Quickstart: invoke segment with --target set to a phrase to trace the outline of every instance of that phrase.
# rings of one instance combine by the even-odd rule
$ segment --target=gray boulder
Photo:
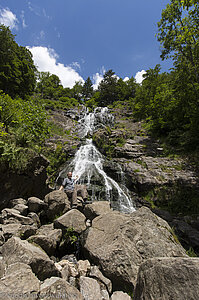
[[[78,233],[79,233],[83,232],[86,228],[85,222],[86,220],[85,216],[80,212],[76,209],[72,209],[54,221],[54,227],[57,228],[64,230],[66,230],[69,228],[73,228],[74,231]]]
[[[2,224],[11,224],[16,223],[24,225],[33,225],[34,223],[34,221],[29,217],[22,216],[19,211],[13,208],[14,209],[12,209],[7,208],[2,210],[0,218]]]
[[[22,198],[16,198],[18,199],[13,199],[9,201],[10,206],[9,207],[13,208],[15,206],[20,204],[25,205],[27,205],[27,200],[26,200]]]
[[[43,280],[49,277],[54,276],[60,276],[60,273],[55,266],[53,262],[47,255],[44,251],[32,244],[24,240],[24,241],[20,240],[20,238],[16,237],[11,237],[2,247],[2,253],[4,260],[7,265],[10,265],[17,262],[21,262],[27,264],[31,267],[33,272],[37,275],[40,280]]]
[[[86,256],[87,254],[91,261],[100,266],[100,269],[103,270],[104,275],[110,279],[114,285],[114,289],[118,290],[133,289],[136,282],[136,280],[138,269],[143,260],[154,257],[159,257],[186,256],[185,250],[182,247],[175,239],[171,233],[172,231],[167,222],[161,219],[154,214],[146,207],[142,207],[142,208],[129,215],[120,213],[115,211],[102,215],[94,219],[92,226],[82,236],[82,245]]]
[[[42,285],[41,284],[39,299],[46,300],[64,299],[69,300],[84,300],[84,299],[78,289],[70,285],[66,280],[56,277],[51,277],[50,279],[46,279]]]
[[[106,201],[97,201],[90,204],[86,205],[84,209],[84,214],[88,219],[92,220],[96,217],[105,213],[107,213],[111,211],[110,204],[110,202]]]
[[[0,281],[0,298],[1,300],[6,299],[22,299],[22,298],[30,300],[33,299],[33,295],[36,298],[40,288],[40,282],[37,277],[33,273],[30,266],[26,265],[27,264],[17,262],[8,266],[5,275]]]
[[[24,225],[13,223],[14,224],[10,224],[2,225],[2,233],[4,238],[4,242],[6,241],[13,236],[19,237],[22,239],[26,239],[30,236],[35,234],[37,229],[37,225],[36,227],[33,223],[33,225]]]
[[[54,255],[56,250],[57,246],[61,240],[62,236],[62,230],[60,229],[55,229],[51,226],[53,226],[53,224],[48,224],[50,225],[44,225],[37,230],[36,235],[29,237],[28,241],[31,242],[38,244],[46,253],[50,256]]]
[[[46,195],[44,201],[47,204],[46,215],[49,220],[53,221],[56,217],[61,215],[68,211],[70,208],[70,201],[69,201],[67,196],[64,191],[62,191],[56,190]]]
[[[113,293],[111,297],[111,300],[131,300],[131,298],[128,294],[121,291],[117,291]]]
[[[133,299],[138,300],[148,300],[155,299],[168,300],[172,299],[179,300],[194,300],[199,299],[199,258],[175,258],[171,257],[167,258],[166,257],[162,258],[153,258],[146,261],[141,265],[139,269],[137,282],[134,294]]]
[[[80,291],[83,296],[84,299],[87,300],[103,300],[101,292],[99,283],[95,279],[82,276],[81,275],[79,283],[80,287]]]
[[[91,266],[91,270],[90,271],[89,276],[97,279],[105,285],[109,293],[111,294],[112,290],[112,284],[110,280],[103,275],[97,266]]]
[[[13,209],[15,209],[19,211],[21,215],[26,216],[27,216],[28,210],[28,206],[23,204],[18,204],[14,206]]]
[[[31,212],[35,212],[35,213],[39,212],[47,206],[47,204],[43,201],[36,197],[31,197],[29,198],[28,199],[28,203],[27,203],[29,211]]]

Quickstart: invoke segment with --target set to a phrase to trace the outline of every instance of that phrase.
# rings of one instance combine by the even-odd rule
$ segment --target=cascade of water
[[[73,170],[73,174],[78,175],[79,181],[82,184],[86,184],[89,191],[91,195],[92,200],[106,200],[110,201],[113,208],[123,212],[129,213],[135,210],[131,199],[128,192],[127,188],[121,188],[119,184],[105,173],[103,169],[103,164],[104,160],[102,155],[93,144],[91,139],[86,139],[85,145],[82,145],[76,153],[74,158],[70,164],[67,168],[67,170]],[[81,127],[81,136],[84,137],[88,134],[92,134],[96,127],[97,123],[100,123],[108,125],[113,123],[113,116],[108,112],[108,108],[96,108],[94,112],[90,113],[87,111],[80,121],[81,126],[83,124],[85,125]],[[66,173],[66,170],[64,170],[60,173]]]

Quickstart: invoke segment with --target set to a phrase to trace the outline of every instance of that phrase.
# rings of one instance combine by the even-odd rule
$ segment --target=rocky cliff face
[[[117,177],[118,171],[117,164],[119,163],[124,173],[123,180],[132,193],[132,197],[136,203],[138,208],[144,205],[149,207],[158,215],[168,221],[170,225],[174,228],[184,246],[188,249],[191,247],[199,254],[199,231],[198,233],[199,223],[198,215],[199,209],[199,179],[197,171],[188,163],[187,159],[178,157],[172,158],[164,155],[164,150],[158,141],[148,135],[141,122],[134,122],[127,112],[123,112],[120,110],[115,110],[115,127],[101,129],[94,133],[94,141],[104,154],[112,158],[105,166],[106,172],[113,177]]]

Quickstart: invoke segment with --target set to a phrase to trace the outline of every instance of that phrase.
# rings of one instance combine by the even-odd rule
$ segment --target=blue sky
[[[0,0],[0,22],[10,26],[12,33],[16,35],[16,39],[17,43],[23,46],[28,46],[33,54],[34,61],[40,71],[48,71],[59,76],[64,86],[72,87],[77,80],[86,80],[89,75],[96,85],[102,78],[105,71],[112,69],[117,75],[122,78],[135,76],[139,77],[141,71],[155,67],[159,62],[162,66],[162,71],[166,71],[172,66],[171,61],[161,62],[160,57],[160,46],[155,37],[157,30],[157,23],[161,17],[161,12],[170,1],[168,0],[56,0]]]

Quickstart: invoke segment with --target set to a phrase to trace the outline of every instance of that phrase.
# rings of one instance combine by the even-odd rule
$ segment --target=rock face
[[[47,176],[46,169],[49,163],[44,157],[39,155],[35,154],[35,156],[30,160],[28,165],[24,171],[20,175],[20,173],[13,172],[9,170],[0,170],[1,185],[0,186],[0,210],[6,207],[9,207],[9,201],[14,198],[21,197],[27,198],[33,196],[39,197],[41,199],[50,191],[46,184]]]
[[[94,219],[92,225],[84,235],[82,239],[83,241],[83,248],[85,252],[95,264],[98,264],[101,268],[106,276],[113,281],[115,290],[121,288],[132,289],[136,282],[137,272],[140,265],[145,259],[155,257],[165,257],[186,256],[185,251],[180,244],[177,243],[171,233],[171,229],[167,223],[151,212],[148,208],[142,207],[141,209],[129,215],[122,214],[115,211],[105,214]]]
[[[164,300],[177,299],[175,300],[199,299],[199,258],[173,258],[153,258],[148,260],[141,265],[139,270],[137,282],[133,299],[138,300],[144,300],[159,299]]]
[[[39,248],[30,243],[29,242],[20,240],[20,238],[16,237],[11,237],[2,247],[2,253],[4,260],[7,265],[10,265],[17,262],[22,263],[24,263],[30,266],[35,274],[37,275],[40,280],[43,280],[49,277],[54,276],[60,276],[60,274],[53,262],[49,258],[46,253]]]

